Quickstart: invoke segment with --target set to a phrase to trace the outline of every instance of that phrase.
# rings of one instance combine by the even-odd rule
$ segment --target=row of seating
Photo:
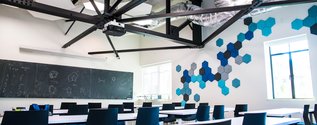
[[[308,104],[304,105],[303,115],[303,119],[304,123],[301,124],[308,125],[316,125],[317,123],[317,104],[314,105],[314,111],[312,112],[310,112],[310,106],[311,105]],[[312,113],[314,117],[314,119],[313,119],[311,118],[313,117],[309,118],[310,113]],[[312,122],[315,120],[315,123]]]

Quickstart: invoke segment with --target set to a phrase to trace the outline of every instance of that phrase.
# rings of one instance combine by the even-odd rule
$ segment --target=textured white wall
[[[316,41],[317,37],[316,35],[311,35],[308,28],[303,28],[299,31],[293,30],[291,28],[291,22],[297,18],[304,19],[308,14],[307,10],[314,4],[305,4],[303,5],[290,6],[259,15],[253,17],[254,22],[258,22],[260,20],[265,20],[269,17],[274,17],[277,23],[273,28],[273,33],[268,37],[263,37],[258,29],[255,33],[255,37],[250,41],[246,41],[243,43],[243,47],[240,51],[240,55],[248,54],[252,54],[252,61],[248,64],[243,64],[239,65],[235,64],[233,58],[229,59],[229,64],[233,66],[233,71],[229,76],[229,80],[227,80],[227,85],[230,89],[230,94],[226,96],[221,94],[221,89],[218,87],[217,82],[207,82],[207,86],[203,90],[199,88],[198,83],[190,83],[190,88],[192,88],[192,94],[189,98],[189,102],[194,102],[193,95],[197,93],[201,96],[201,102],[208,102],[213,105],[218,104],[224,104],[231,107],[238,103],[247,103],[250,105],[250,109],[261,109],[277,107],[295,107],[302,108],[304,103],[312,104],[316,103],[315,99],[299,100],[267,100],[267,86],[264,53],[264,42],[282,38],[294,36],[303,34],[307,34],[310,47],[310,52],[311,66],[314,95],[317,98],[317,78],[315,77],[317,73],[317,57],[316,59],[317,50],[316,49],[317,45]],[[159,62],[169,61],[173,63],[173,101],[182,101],[182,96],[175,95],[175,90],[178,88],[182,88],[182,84],[180,81],[183,72],[177,73],[174,68],[178,65],[182,65],[182,71],[185,69],[190,69],[190,65],[195,62],[198,68],[195,73],[196,75],[200,72],[198,69],[201,68],[201,64],[204,60],[208,61],[213,73],[216,73],[220,63],[216,56],[219,51],[225,52],[227,43],[237,41],[237,36],[240,32],[245,33],[247,32],[247,26],[243,25],[243,20],[239,20],[218,36],[207,44],[204,49],[198,50],[178,50],[166,51],[144,52],[141,53],[141,64],[144,65]],[[162,41],[158,39],[142,38],[141,43],[143,47],[155,45]],[[236,89],[232,87],[231,82],[234,78],[238,78],[241,80],[241,84],[240,88]],[[215,42],[218,38],[222,38],[226,41],[221,48],[217,47]],[[205,37],[211,34],[214,29],[208,28],[204,28],[203,36]],[[204,6],[208,7],[208,1],[205,1]],[[186,34],[190,34],[189,29]],[[162,42],[166,43],[168,42],[164,41]]]
[[[112,50],[102,31],[97,31],[84,38],[65,50],[60,47],[74,37],[85,30],[90,27],[88,24],[84,24],[80,22],[76,22],[73,28],[67,36],[63,35],[70,24],[63,21],[54,22],[33,18],[29,13],[21,9],[17,9],[1,5],[0,6],[0,59],[13,60],[51,64],[80,67],[101,69],[134,72],[134,92],[138,91],[137,83],[140,83],[139,62],[139,53],[120,54],[121,59],[117,60],[113,54],[95,56],[102,59],[57,56],[37,53],[27,53],[19,50],[19,46],[27,46],[37,48],[41,48],[49,50],[55,50],[68,53],[75,53],[86,57],[88,52],[92,51],[107,50]],[[33,103],[45,104],[48,103],[54,104],[58,108],[61,101],[75,101],[79,103],[84,103],[96,101],[99,102],[103,102],[104,107],[109,103],[118,103],[125,100],[103,100],[81,99],[37,99],[23,98],[19,99],[13,98],[0,98],[0,111],[11,109],[11,107],[22,106],[27,106]],[[139,35],[128,35],[124,37],[113,38],[113,42],[117,49],[139,48]]]

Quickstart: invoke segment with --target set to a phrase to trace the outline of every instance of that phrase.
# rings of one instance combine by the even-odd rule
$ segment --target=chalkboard
[[[97,69],[83,68],[64,66],[45,64],[34,63],[14,61],[4,60],[0,60],[0,97],[21,98],[63,98],[86,99],[125,99],[132,98],[133,94],[133,73],[129,72],[123,72]]]

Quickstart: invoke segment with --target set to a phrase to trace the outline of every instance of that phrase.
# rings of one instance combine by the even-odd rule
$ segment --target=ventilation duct
[[[202,26],[215,27],[221,25],[235,15],[238,11],[234,11],[230,12],[225,12],[206,14],[194,15],[183,17],[177,17],[180,18],[186,18],[194,23]],[[200,7],[187,2],[182,2],[171,6],[171,13],[184,12],[194,11],[204,9]],[[236,1],[230,0],[215,0],[214,3],[216,8],[226,7],[231,6],[242,5],[247,4],[251,4],[252,0],[234,0]],[[273,8],[261,8],[253,10],[252,12],[245,16],[252,16],[267,12],[272,10],[276,8],[277,7]],[[151,28],[159,26],[165,23],[165,19],[156,19],[158,20],[153,20],[151,24],[142,25]],[[156,13],[152,13],[151,15],[161,14],[165,14],[165,9],[161,11]],[[268,2],[277,1],[279,0],[264,0],[264,2]],[[175,19],[176,18],[172,19],[175,20]]]

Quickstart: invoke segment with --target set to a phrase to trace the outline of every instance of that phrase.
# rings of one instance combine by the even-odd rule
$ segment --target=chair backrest
[[[142,107],[152,107],[152,102],[143,102]]]
[[[196,114],[196,120],[199,121],[206,121],[210,120],[210,114],[209,116],[210,112],[210,106],[202,105],[204,106],[198,106],[198,108]]]
[[[249,111],[248,110],[248,105],[246,104],[236,104],[235,107],[234,113],[234,117],[239,117],[244,115],[241,115],[238,113],[243,112]]]
[[[195,109],[195,103],[186,103],[184,109]]]
[[[114,108],[109,108],[111,109],[92,109],[89,111],[86,125],[117,125],[118,123],[118,109]]]
[[[46,110],[52,113],[53,111],[53,105],[40,105],[32,104],[31,106],[30,104],[29,110],[32,111]]]
[[[134,102],[123,102],[123,105],[124,109],[129,109],[132,110],[128,112],[134,113]]]
[[[243,125],[266,125],[266,114],[265,112],[263,113],[248,113],[244,114],[243,123]]]
[[[68,109],[68,113],[65,115],[87,115],[88,113],[88,105],[77,105],[73,106]]]
[[[314,114],[313,112],[315,120],[317,123],[317,104],[315,104],[314,109]]]
[[[215,120],[220,119],[224,119],[224,105],[214,105],[213,114],[213,119]]]
[[[162,109],[163,110],[175,110],[175,105],[173,104],[163,104]]]
[[[173,102],[171,103],[175,105],[175,107],[177,107],[181,106],[181,103],[179,102]]]
[[[311,120],[309,118],[309,109],[310,105],[304,105],[303,116],[304,124],[307,125],[311,125]]]
[[[78,103],[74,102],[62,102],[61,105],[60,109],[67,109],[71,108],[71,107],[76,105]]]
[[[199,103],[199,106],[209,106],[209,103]]]
[[[108,109],[113,108],[114,108],[118,109],[118,113],[124,113],[124,108],[123,104],[109,104],[108,107]]]
[[[102,108],[102,103],[95,103],[89,102],[88,104],[88,108],[91,109]]]
[[[159,107],[142,107],[144,108],[140,108],[139,107],[136,121],[136,125],[158,125],[159,123]]]
[[[48,111],[5,111],[1,125],[48,125]]]

